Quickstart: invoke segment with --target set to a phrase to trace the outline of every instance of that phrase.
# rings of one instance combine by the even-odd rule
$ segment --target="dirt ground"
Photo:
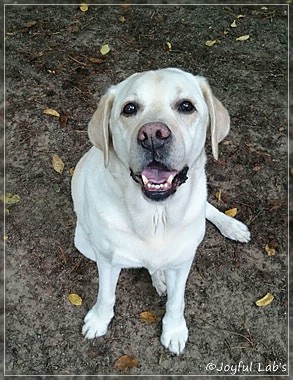
[[[272,375],[286,375],[288,370],[287,225],[287,5],[232,6],[184,6],[180,5],[142,6],[92,6],[84,13],[77,6],[9,6],[5,7],[6,95],[6,192],[12,194],[6,218],[6,246],[5,375],[12,375],[169,375]],[[161,345],[159,340],[166,299],[157,296],[145,269],[122,271],[117,290],[116,313],[106,336],[90,341],[84,339],[81,333],[82,319],[95,300],[98,283],[95,264],[81,255],[73,245],[75,219],[70,192],[71,170],[90,146],[86,131],[87,125],[99,99],[109,85],[118,82],[134,72],[172,66],[207,77],[216,95],[229,110],[232,124],[231,132],[220,146],[220,159],[216,163],[211,156],[209,141],[207,146],[208,160],[207,167],[209,200],[221,210],[237,208],[237,218],[248,224],[252,234],[250,244],[239,244],[225,239],[210,225],[195,258],[186,289],[186,318],[189,329],[189,338],[184,354],[178,357],[167,352]],[[133,356],[139,361],[133,368],[117,369],[117,360],[123,355]],[[61,175],[52,166],[52,155],[58,155],[66,165]],[[254,302],[269,293],[275,296],[271,304],[259,308]],[[158,319],[153,323],[146,323],[139,317],[142,311],[152,312]],[[74,306],[67,300],[70,293],[77,293],[83,300],[82,306]],[[42,113],[48,107],[61,113],[60,118]],[[100,54],[100,46],[109,44],[111,51],[105,55]],[[235,38],[249,34],[249,39],[238,42]],[[206,46],[207,40],[216,41],[213,46]],[[216,197],[221,190],[221,201]],[[236,19],[236,27],[230,26]]]

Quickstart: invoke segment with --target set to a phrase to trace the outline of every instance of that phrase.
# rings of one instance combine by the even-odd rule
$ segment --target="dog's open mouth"
[[[144,195],[154,201],[161,201],[167,198],[176,191],[178,187],[186,181],[188,177],[187,178],[188,167],[186,166],[180,171],[171,170],[164,165],[160,163],[153,161],[149,165],[145,167],[141,173],[137,174],[130,170],[130,175],[135,181],[141,185]]]

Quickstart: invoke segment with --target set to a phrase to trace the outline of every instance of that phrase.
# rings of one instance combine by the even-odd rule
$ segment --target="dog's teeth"
[[[174,176],[172,175],[170,175],[167,181],[167,182],[170,186],[172,182],[174,178]]]
[[[158,189],[156,190],[160,189],[160,185],[155,185],[155,189]]]
[[[146,176],[142,175],[141,175],[143,183],[145,184],[143,185],[147,185],[149,181],[148,180]]]
[[[152,184],[148,182],[147,185],[148,188],[150,189],[152,186]]]

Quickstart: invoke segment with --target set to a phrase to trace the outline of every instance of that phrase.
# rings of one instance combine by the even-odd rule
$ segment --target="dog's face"
[[[215,158],[217,158],[217,144],[225,137],[229,130],[229,116],[226,110],[222,105],[213,95],[205,79],[176,69],[164,69],[135,74],[117,85],[110,88],[100,101],[98,108],[89,125],[89,135],[91,140],[99,149],[103,150],[106,164],[109,158],[109,149],[114,149],[121,162],[129,171],[133,180],[139,184],[145,196],[150,199],[156,201],[164,200],[174,193],[178,187],[187,180],[188,169],[194,166],[197,159],[202,153],[205,144],[207,127],[211,124],[212,147]]]

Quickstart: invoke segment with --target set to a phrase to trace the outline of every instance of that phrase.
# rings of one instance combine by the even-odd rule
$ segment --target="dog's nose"
[[[163,123],[157,122],[151,122],[153,123],[148,123],[142,126],[138,133],[138,141],[140,145],[144,148],[148,150],[152,150],[157,149],[161,147],[169,140],[171,136],[171,132],[167,125]]]

